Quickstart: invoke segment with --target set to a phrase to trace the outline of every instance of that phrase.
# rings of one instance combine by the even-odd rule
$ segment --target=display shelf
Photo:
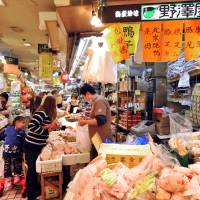
[[[184,71],[187,72],[191,75],[189,76],[195,76],[200,75],[200,66],[196,66],[191,69]],[[180,75],[177,75],[171,78],[169,78],[168,82],[171,83],[179,81],[180,77]]]

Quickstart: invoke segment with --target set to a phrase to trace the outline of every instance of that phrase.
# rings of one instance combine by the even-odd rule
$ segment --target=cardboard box
[[[100,145],[99,154],[105,154],[106,156],[107,163],[110,164],[121,162],[127,166],[127,167],[131,168],[139,164],[143,159],[145,157],[151,152],[150,147],[149,145],[130,145],[112,144],[105,144],[103,143]]]
[[[170,124],[166,125],[165,124],[163,125],[164,124],[160,122],[156,122],[156,129],[158,134],[161,135],[166,135],[170,134]]]

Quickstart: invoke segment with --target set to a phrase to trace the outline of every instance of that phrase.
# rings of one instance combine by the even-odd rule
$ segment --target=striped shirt
[[[25,140],[26,142],[35,146],[42,147],[46,145],[46,141],[47,141],[49,135],[48,130],[47,128],[44,128],[44,126],[50,124],[51,122],[50,118],[48,117],[44,111],[37,111],[33,116],[30,123],[29,122],[28,128],[28,132],[25,138]]]

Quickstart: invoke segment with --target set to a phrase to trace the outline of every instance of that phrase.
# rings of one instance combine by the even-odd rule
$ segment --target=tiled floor
[[[14,188],[10,191],[4,192],[3,196],[1,198],[0,196],[0,200],[27,200],[26,198],[22,198],[21,189],[20,187],[15,187],[17,188]]]

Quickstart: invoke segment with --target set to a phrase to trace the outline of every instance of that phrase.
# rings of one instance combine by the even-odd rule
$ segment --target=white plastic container
[[[82,153],[80,154],[73,154],[63,155],[62,157],[63,161],[63,165],[67,166],[79,164],[89,163],[90,161],[90,153]]]
[[[60,159],[54,160],[41,161],[40,155],[37,159],[36,164],[36,172],[39,173],[47,173],[58,172],[62,172],[62,157],[61,155]]]

